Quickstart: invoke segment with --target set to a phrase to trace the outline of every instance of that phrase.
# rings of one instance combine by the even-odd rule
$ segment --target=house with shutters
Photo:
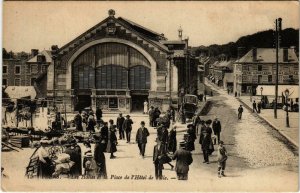
[[[234,92],[251,95],[261,94],[260,93],[256,93],[257,87],[261,85],[275,85],[276,79],[276,49],[272,48],[253,48],[247,53],[239,59],[235,61],[234,66]],[[299,83],[298,70],[299,72],[299,61],[296,55],[294,48],[283,48],[279,49],[278,58],[279,69],[278,80],[279,85],[298,85]]]
[[[159,107],[163,112],[171,105],[177,108],[180,102],[178,91],[183,89],[185,93],[197,93],[197,63],[189,48],[187,39],[182,40],[182,30],[178,31],[178,40],[174,41],[170,41],[163,35],[122,17],[115,17],[115,10],[109,10],[108,17],[73,40],[60,48],[57,46],[52,46],[52,56],[54,60],[52,64],[48,67],[47,82],[47,99],[54,102],[49,106],[54,105],[60,109],[61,105],[68,112],[78,111],[90,106],[94,110],[100,107],[103,111],[128,112],[141,111],[143,108],[143,103],[148,100],[149,106]]]

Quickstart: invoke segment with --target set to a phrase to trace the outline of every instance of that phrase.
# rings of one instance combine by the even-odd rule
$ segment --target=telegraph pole
[[[277,18],[275,22],[276,26],[276,30],[275,34],[276,40],[276,75],[275,92],[275,96],[274,113],[274,118],[277,119],[277,107],[278,91],[278,73],[279,69],[278,58],[278,54],[280,46],[280,40],[281,24],[282,20],[281,18]]]

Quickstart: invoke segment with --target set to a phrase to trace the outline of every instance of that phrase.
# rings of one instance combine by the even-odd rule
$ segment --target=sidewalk
[[[272,109],[262,109],[260,114],[257,114],[259,118],[263,120],[276,130],[298,148],[299,148],[299,113],[295,112],[289,112],[289,116],[290,128],[286,128],[286,112],[281,109],[277,109],[277,119],[274,118],[274,110]],[[248,96],[242,96],[237,98],[237,100],[244,104],[247,108],[252,110],[252,102],[250,102],[250,97]],[[206,84],[211,86],[218,90],[220,92],[227,94],[226,90],[219,87],[211,83],[210,81],[206,80]],[[258,101],[260,97],[259,96],[255,96],[251,99]],[[234,97],[233,93],[230,96]]]
[[[285,111],[281,109],[277,109],[277,119],[274,118],[274,110],[272,109],[262,109],[260,114],[257,114],[260,118],[264,120],[270,125],[277,130],[285,137],[296,146],[299,148],[299,113],[297,112],[289,112],[289,118],[290,128],[286,128],[286,113]],[[250,97],[248,96],[242,96],[237,100],[239,100],[251,109],[252,109],[252,102],[250,102]],[[255,96],[251,99],[257,101],[259,100],[259,96]]]

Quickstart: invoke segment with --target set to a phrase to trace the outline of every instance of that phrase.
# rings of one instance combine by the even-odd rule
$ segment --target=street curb
[[[291,143],[296,147],[297,147],[298,150],[299,148],[299,147],[295,141],[288,136],[282,132],[272,123],[265,118],[258,114],[256,114],[261,120],[265,121],[268,125],[274,129],[283,137]],[[244,106],[250,111],[252,111],[252,108],[250,107],[244,102],[242,100],[237,98],[238,101],[244,105],[242,106]]]

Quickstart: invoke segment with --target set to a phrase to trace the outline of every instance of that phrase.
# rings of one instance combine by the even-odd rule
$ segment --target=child
[[[224,142],[222,141],[220,141],[218,149],[218,176],[219,178],[223,176],[225,177],[224,171],[226,166],[226,161],[228,157],[227,154],[226,148],[224,146]]]

